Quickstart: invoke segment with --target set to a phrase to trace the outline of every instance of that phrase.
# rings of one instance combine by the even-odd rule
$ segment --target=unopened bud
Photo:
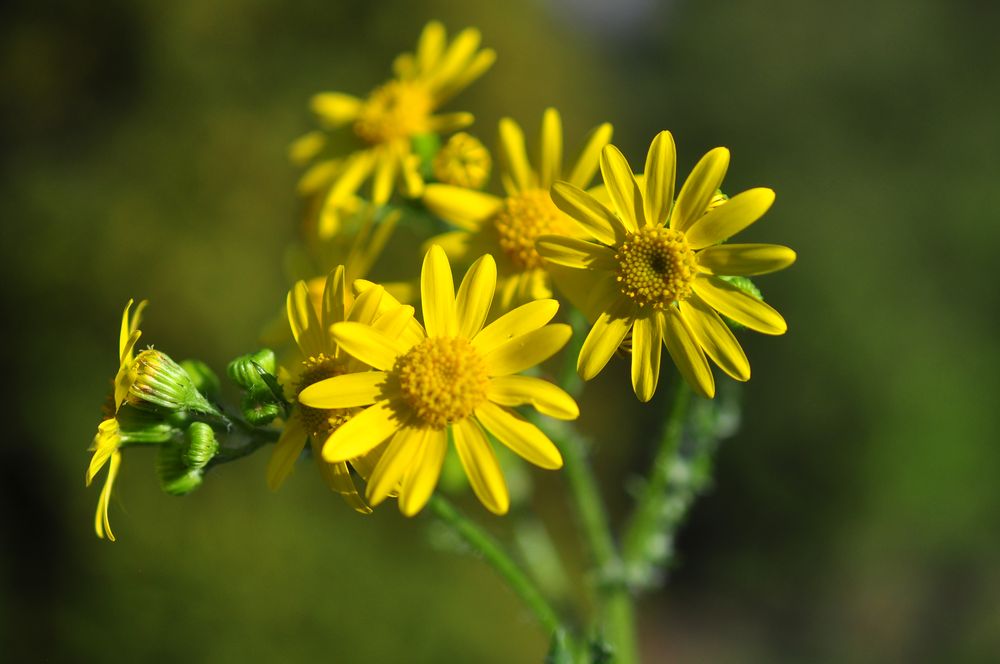
[[[135,359],[132,367],[135,377],[129,389],[127,401],[130,405],[140,408],[167,412],[185,410],[214,414],[218,412],[198,390],[188,373],[167,355],[157,350],[151,348],[141,352]]]
[[[464,131],[452,135],[434,158],[432,165],[434,177],[442,183],[470,189],[481,189],[488,181],[492,164],[489,151],[479,140]]]
[[[213,429],[208,424],[201,422],[194,422],[188,427],[185,438],[186,438],[182,459],[186,466],[193,469],[200,469],[205,467],[217,453],[219,449],[219,444],[215,437]]]
[[[184,460],[185,446],[180,444],[161,445],[156,462],[156,471],[162,488],[166,493],[179,496],[187,494],[199,487],[203,480],[203,473],[202,469],[189,468]]]

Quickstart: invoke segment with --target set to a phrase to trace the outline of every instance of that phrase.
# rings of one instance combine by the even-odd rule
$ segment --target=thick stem
[[[429,507],[433,513],[456,532],[465,542],[482,556],[506,582],[537,618],[550,638],[558,631],[563,630],[562,622],[534,583],[493,536],[462,514],[446,499],[439,495],[433,495],[429,502]]]

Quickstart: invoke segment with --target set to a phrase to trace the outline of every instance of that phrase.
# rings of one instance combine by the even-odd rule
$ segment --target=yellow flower
[[[320,307],[315,308],[307,284],[300,280],[287,295],[288,322],[301,355],[300,361],[281,371],[282,382],[293,390],[289,396],[293,401],[304,388],[330,377],[367,368],[345,353],[329,333],[331,325],[344,321],[354,321],[370,325],[384,334],[416,339],[416,325],[412,318],[414,308],[401,305],[380,287],[369,288],[355,298],[347,291],[344,266],[339,266],[327,277]],[[298,402],[295,406],[272,453],[267,469],[267,483],[275,491],[290,474],[307,441],[311,442],[319,468],[329,487],[340,494],[348,504],[361,513],[372,512],[355,487],[347,461],[365,478],[370,474],[381,452],[376,449],[334,462],[324,461],[319,451],[325,440],[359,411],[355,408],[315,408]]]
[[[122,441],[119,424],[116,416],[126,399],[135,376],[134,366],[134,348],[141,334],[139,327],[142,312],[148,302],[144,300],[138,304],[134,313],[129,315],[134,300],[130,299],[124,310],[121,323],[119,341],[119,367],[114,380],[114,393],[107,417],[100,424],[91,446],[93,453],[86,475],[86,483],[88,487],[98,472],[110,461],[109,471],[101,492],[95,516],[95,531],[98,537],[114,541],[115,537],[111,530],[108,515],[108,509],[111,493],[121,462],[120,448]]]
[[[415,53],[403,53],[394,63],[395,78],[376,88],[365,100],[338,91],[314,95],[310,105],[327,131],[351,124],[355,135],[366,146],[343,159],[317,161],[302,177],[311,186],[328,186],[320,219],[320,234],[327,237],[335,232],[339,205],[354,194],[368,179],[372,179],[371,201],[380,206],[387,202],[397,182],[402,193],[410,197],[420,196],[424,183],[419,172],[420,158],[414,153],[412,139],[424,134],[450,132],[472,124],[473,117],[468,113],[435,114],[437,109],[483,74],[495,60],[495,51],[479,48],[481,37],[479,31],[471,28],[463,30],[449,43],[443,26],[438,22],[430,22],[425,27],[419,39]],[[313,160],[326,145],[326,136],[317,132],[311,132],[294,143],[291,149],[291,157],[301,163]]]
[[[497,459],[483,429],[526,460],[547,470],[562,467],[562,455],[544,433],[510,409],[528,403],[544,414],[563,419],[575,419],[580,411],[571,397],[558,387],[539,378],[516,375],[554,355],[570,339],[569,326],[549,323],[559,307],[555,300],[539,300],[520,307],[484,327],[496,286],[496,265],[489,255],[483,256],[468,270],[456,294],[450,264],[441,248],[433,245],[425,256],[421,278],[423,321],[417,338],[388,334],[371,325],[355,322],[335,323],[331,332],[342,348],[377,371],[347,374],[321,381],[301,392],[298,399],[314,408],[366,408],[332,434],[322,449],[324,459],[334,463],[359,456],[390,441],[369,480],[366,495],[373,506],[398,491],[400,510],[409,517],[419,512],[429,499],[439,477],[451,432],[459,458],[476,494],[489,511],[502,515],[509,509],[509,495]]]
[[[758,220],[771,207],[775,192],[766,188],[751,189],[722,202],[716,195],[729,164],[729,150],[719,147],[706,154],[694,168],[674,201],[676,157],[673,136],[664,130],[652,142],[646,160],[644,185],[641,189],[623,155],[611,144],[602,151],[600,166],[614,212],[572,183],[558,182],[552,187],[552,198],[589,236],[584,240],[569,236],[548,236],[537,239],[538,252],[550,262],[566,268],[565,291],[596,320],[581,349],[577,370],[586,381],[600,372],[631,331],[632,338],[632,382],[636,395],[645,402],[653,396],[658,380],[662,341],[684,378],[701,396],[714,397],[714,380],[706,356],[737,381],[747,381],[751,370],[742,348],[719,314],[762,334],[781,335],[788,329],[783,317],[767,304],[726,282],[720,276],[759,275],[784,269],[795,261],[795,252],[785,246],[766,244],[719,244]]]
[[[550,279],[543,260],[535,249],[535,239],[543,234],[580,235],[574,223],[554,206],[548,190],[556,180],[565,179],[581,188],[588,185],[597,169],[600,152],[612,136],[612,125],[603,124],[593,130],[574,166],[566,172],[563,168],[563,140],[560,115],[554,108],[545,110],[542,121],[538,169],[533,169],[527,157],[523,132],[515,121],[507,117],[499,122],[499,149],[502,183],[507,196],[503,198],[469,188],[440,184],[427,185],[423,199],[429,210],[462,229],[438,236],[429,242],[442,246],[452,260],[461,262],[471,257],[489,253],[498,257],[498,285],[500,310],[506,311],[516,304],[552,296]]]

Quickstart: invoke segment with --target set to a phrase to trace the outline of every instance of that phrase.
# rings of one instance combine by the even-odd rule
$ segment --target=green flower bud
[[[179,496],[186,495],[200,486],[203,480],[203,470],[199,468],[189,468],[185,460],[185,453],[186,445],[179,444],[161,445],[156,462],[156,471],[162,488],[166,493]]]
[[[241,401],[241,411],[245,420],[252,425],[257,427],[266,425],[281,415],[283,411],[281,406],[273,401],[263,400],[248,394]]]
[[[202,469],[218,453],[219,445],[215,437],[213,429],[208,424],[201,422],[194,422],[187,429],[182,459],[186,466],[192,469]]]
[[[217,374],[205,363],[196,359],[187,359],[180,362],[180,365],[190,377],[197,390],[210,399],[217,399],[221,391],[221,383]]]
[[[235,359],[228,365],[227,372],[231,379],[246,392],[241,402],[241,410],[245,419],[254,426],[263,426],[284,413],[286,405],[281,388],[274,375],[276,365],[275,354],[269,349],[263,349],[254,353],[245,355]]]
[[[269,393],[270,389],[261,376],[260,369],[269,374],[274,374],[276,370],[276,359],[273,351],[265,348],[254,353],[243,355],[231,361],[227,367],[227,373],[233,382],[251,394],[259,394]]]
[[[162,443],[171,440],[176,432],[176,428],[162,418],[159,414],[149,411],[137,409],[125,403],[115,415],[119,428],[119,433],[123,445],[131,443],[142,444],[149,444]]]
[[[126,403],[135,407],[159,412],[164,411],[169,412],[183,410],[190,410],[203,413],[218,414],[217,410],[205,398],[198,390],[186,371],[166,354],[151,348],[141,352],[133,362],[134,379],[130,385]]]

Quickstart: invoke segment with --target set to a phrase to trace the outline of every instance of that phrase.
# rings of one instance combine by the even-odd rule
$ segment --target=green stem
[[[639,661],[633,603],[622,573],[623,567],[612,534],[608,518],[601,499],[598,483],[586,454],[585,443],[569,425],[546,425],[545,428],[563,455],[565,476],[579,517],[581,527],[596,569],[598,610],[600,624],[608,641],[614,649],[614,664],[634,664]],[[570,318],[574,329],[573,342],[567,347],[559,383],[576,397],[582,392],[583,384],[576,372],[576,360],[586,332],[586,323],[579,314]]]
[[[691,396],[691,391],[686,382],[679,381],[670,412],[654,458],[649,477],[640,496],[623,538],[623,557],[627,570],[631,571],[644,562],[651,541],[658,535],[663,518],[663,501],[669,487],[670,477],[670,469],[679,452],[685,421],[685,416]]]
[[[549,637],[563,629],[562,622],[534,583],[494,537],[462,514],[446,499],[439,495],[433,495],[429,502],[429,507],[433,513],[456,532],[467,544],[480,553],[483,557],[506,582],[531,611],[542,625]]]

